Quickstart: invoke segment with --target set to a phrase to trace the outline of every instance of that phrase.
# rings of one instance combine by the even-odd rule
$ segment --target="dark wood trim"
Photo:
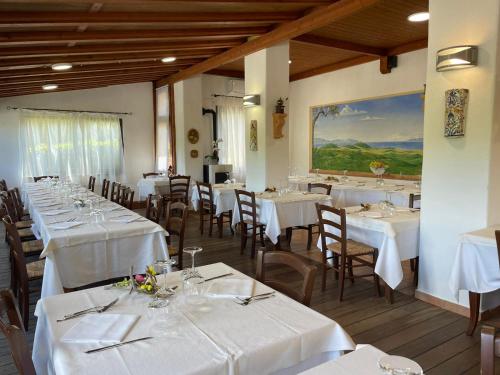
[[[221,76],[244,79],[245,75],[243,71],[232,70],[228,69],[214,69],[207,71],[206,74],[218,75]]]
[[[323,37],[309,34],[305,34],[297,37],[292,40],[303,43],[318,45],[340,49],[350,51],[357,52],[368,55],[377,56],[383,56],[387,53],[385,49],[345,41]]]
[[[217,3],[236,4],[244,4],[249,2],[254,3],[260,3],[267,4],[265,3],[296,4],[311,4],[316,5],[329,4],[333,0],[216,0]],[[212,0],[99,0],[99,4],[119,4],[124,3],[128,4],[145,3],[173,2],[180,3],[208,3],[215,2]],[[11,0],[12,3],[27,4],[41,2],[49,4],[94,4],[97,0]]]
[[[168,86],[169,109],[169,132],[170,140],[169,138],[170,148],[170,159],[172,162],[173,172],[177,174],[176,157],[176,137],[175,114],[175,98],[174,85],[172,84]]]
[[[394,55],[399,55],[405,53],[410,52],[421,49],[427,48],[428,44],[428,39],[420,39],[422,40],[418,40],[407,43],[401,45],[387,50],[387,55],[396,56]]]
[[[290,81],[294,81],[302,79],[311,77],[317,75],[326,73],[346,68],[357,65],[366,63],[380,59],[379,57],[367,55],[362,55],[357,57],[340,61],[335,63],[316,68],[302,72],[294,74],[290,77]]]
[[[374,5],[380,0],[339,0],[327,6],[317,8],[306,15],[293,21],[285,23],[277,27],[268,33],[256,38],[252,39],[245,43],[188,68],[178,73],[165,78],[158,82],[159,85],[171,84],[188,78],[194,75],[204,73],[225,64],[241,58],[247,55],[290,39],[327,25]]]

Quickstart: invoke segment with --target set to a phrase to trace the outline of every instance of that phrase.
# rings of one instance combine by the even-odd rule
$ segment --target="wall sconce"
[[[478,52],[478,47],[470,45],[464,45],[462,46],[455,46],[442,49],[437,52],[436,69],[438,72],[455,69],[465,68],[470,67],[477,66]]]
[[[260,105],[260,95],[245,95],[243,98],[243,103],[244,107],[251,107],[255,106]]]

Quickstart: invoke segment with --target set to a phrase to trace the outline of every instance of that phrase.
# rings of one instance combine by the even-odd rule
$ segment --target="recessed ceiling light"
[[[54,84],[46,84],[42,86],[42,89],[46,91],[54,90],[58,88],[58,85]]]
[[[164,63],[168,63],[173,62],[176,60],[176,57],[172,57],[174,56],[170,57],[165,57],[160,60]]]
[[[61,71],[68,70],[72,68],[72,64],[68,63],[56,63],[58,64],[54,64],[51,66],[54,71]]]
[[[292,60],[288,60],[288,63],[291,64],[292,62]]]
[[[415,13],[408,16],[408,20],[411,22],[423,22],[429,20],[430,14],[429,16],[429,12],[417,12],[419,13]]]

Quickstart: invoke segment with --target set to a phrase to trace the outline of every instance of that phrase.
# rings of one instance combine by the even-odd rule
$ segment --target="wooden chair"
[[[481,375],[495,375],[495,357],[500,357],[500,336],[498,336],[496,331],[496,327],[484,325],[481,330]]]
[[[265,248],[258,251],[257,264],[256,279],[261,282],[285,294],[291,298],[309,307],[310,304],[314,283],[316,271],[316,267],[309,265],[299,256],[290,252],[276,251],[266,252]],[[273,279],[266,277],[265,268],[268,265],[277,265],[275,264],[285,265],[295,270],[301,274],[303,278],[302,288],[299,290],[289,285],[291,283]]]
[[[88,185],[88,189],[92,191],[93,192],[95,191],[95,187],[96,177],[92,176],[90,176],[89,179]]]
[[[122,186],[120,188],[121,191],[119,197],[119,204],[122,206],[131,210],[133,209],[133,200],[135,192],[130,187]]]
[[[146,218],[158,224],[160,223],[161,218],[163,214],[163,208],[164,206],[162,197],[157,195],[149,194],[146,200],[146,212],[145,214]]]
[[[265,246],[264,237],[265,225],[260,223],[257,218],[257,206],[254,192],[249,192],[242,190],[235,189],[240,218],[241,240],[240,253],[243,254],[247,243],[247,239],[251,238],[252,242],[251,253],[251,257],[255,258],[257,232],[259,233],[261,246]]]
[[[410,267],[412,272],[414,272],[414,283],[416,287],[418,284],[418,274],[419,262],[419,258],[418,255],[415,259],[410,259]],[[416,202],[420,202],[421,200],[421,194],[417,194],[411,193],[409,196],[409,208],[413,209]]]
[[[343,299],[344,284],[346,277],[346,271],[348,271],[348,277],[353,283],[355,277],[364,277],[373,276],[376,294],[380,297],[379,277],[374,271],[378,255],[378,250],[367,245],[351,240],[347,239],[346,218],[345,210],[315,203],[318,216],[322,247],[322,261],[323,265],[322,282],[322,290],[324,291],[326,287],[326,272],[328,268],[328,259],[332,259],[333,263],[331,267],[334,271],[337,278],[340,273],[340,285],[339,302]],[[371,273],[359,275],[354,275],[353,270],[356,267],[368,267],[374,269]],[[327,238],[338,241],[327,245]],[[363,256],[371,256],[373,261],[367,261]],[[332,233],[326,226],[332,227],[337,233]],[[327,257],[328,250],[332,253],[332,257]],[[325,218],[324,213],[328,213],[331,218]],[[358,264],[353,264],[355,260]]]
[[[307,250],[311,249],[313,234],[319,234],[319,231],[313,233],[313,228],[317,227],[317,224],[311,224],[307,226],[299,226],[291,228],[286,228],[286,235],[288,243],[290,244],[292,239],[292,235],[294,230],[306,230],[308,233],[307,246]],[[321,183],[308,183],[308,192],[313,192],[317,192],[317,190],[321,190],[321,194],[330,195],[332,187],[332,185]]]
[[[156,176],[160,175],[159,173],[155,172],[150,172],[146,173],[143,173],[143,177],[144,179],[148,177],[149,176]]]
[[[17,307],[14,296],[11,290],[3,289],[0,292],[0,329],[5,336],[10,349],[13,361],[19,373],[23,375],[36,375],[33,363],[31,358],[31,354],[25,331],[23,327],[21,316]]]
[[[0,191],[7,191],[8,189],[7,184],[5,180],[6,179],[2,179],[1,181],[0,179]]]
[[[188,198],[190,183],[190,176],[183,176],[179,175],[177,176],[173,176],[169,177],[169,182],[170,192],[168,196],[168,200],[172,202],[180,201],[187,205],[188,205]]]
[[[21,194],[19,190],[16,186],[13,190],[13,198],[15,201],[16,206],[19,208],[19,215],[20,213],[22,219],[25,220],[29,220],[30,218],[29,211],[24,209],[24,203],[23,203]]]
[[[414,206],[416,202],[420,202],[421,200],[421,194],[417,194],[411,193],[409,196],[409,208],[415,208]]]
[[[0,202],[2,207],[5,211],[8,216],[12,219],[15,224],[16,230],[18,228],[19,234],[23,241],[30,241],[35,239],[34,234],[31,229],[32,221],[30,220],[20,220],[23,218],[19,216],[19,211],[16,207],[13,197],[13,193],[12,190],[8,192],[2,192],[0,195]]]
[[[59,178],[59,176],[35,176],[37,177],[33,177],[34,182],[37,182],[43,179],[50,178]]]
[[[104,179],[102,184],[101,195],[103,197],[107,199],[108,199],[109,194],[110,180]]]
[[[183,251],[185,230],[188,212],[188,206],[181,202],[172,202],[168,201],[166,208],[166,217],[165,228],[169,234],[166,238],[170,257],[178,256],[177,265],[178,269],[183,269]],[[171,246],[171,242],[172,236],[178,237],[178,247]]]
[[[209,236],[212,236],[214,221],[217,226],[218,224],[218,219],[215,214],[216,212],[216,207],[213,201],[213,192],[211,184],[197,181],[196,183],[199,197],[199,205],[200,227],[200,233],[203,234],[204,232],[204,222],[207,221],[209,222]],[[220,236],[222,236],[222,231],[220,230]],[[206,215],[209,218],[205,218]]]
[[[119,203],[120,201],[120,192],[121,184],[116,182],[112,182],[111,187],[110,199],[112,202]]]
[[[41,279],[43,276],[45,262],[42,260],[26,263],[25,255],[24,255],[21,241],[16,228],[10,217],[6,216],[2,220],[5,226],[7,233],[11,250],[11,255],[13,259],[14,267],[14,276],[20,310],[22,315],[24,327],[27,331],[29,322],[29,306],[30,282],[36,280]]]

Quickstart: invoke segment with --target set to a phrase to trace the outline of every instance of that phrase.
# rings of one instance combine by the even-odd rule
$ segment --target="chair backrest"
[[[124,207],[131,209],[133,208],[133,200],[135,192],[130,187],[122,186],[121,185],[120,190],[121,190],[119,200],[119,204]]]
[[[43,179],[50,178],[59,178],[59,176],[35,176],[37,177],[33,177],[34,182],[37,182]]]
[[[7,184],[5,180],[6,179],[1,179],[0,182],[0,191],[7,191],[8,189]]]
[[[205,183],[197,181],[196,183],[200,201],[199,205],[200,209],[206,209],[213,213],[214,212],[213,195],[212,185],[209,183]]]
[[[240,221],[248,220],[246,218],[250,217],[254,226],[256,225],[257,221],[257,206],[254,192],[249,192],[242,190],[235,189],[235,192],[237,200],[240,218]]]
[[[93,192],[95,191],[95,187],[96,177],[92,176],[90,176],[89,179],[88,185],[88,189],[92,191]]]
[[[7,215],[11,217],[13,221],[19,221],[18,217],[18,213],[13,198],[12,200],[12,195],[9,190],[9,192],[2,192],[0,195],[0,201],[2,205],[2,207],[6,212]]]
[[[36,375],[35,371],[25,331],[22,322],[21,317],[14,298],[12,291],[8,289],[0,290],[0,329],[5,336],[9,345],[11,353],[14,363],[20,374],[27,375]]]
[[[347,251],[346,214],[344,209],[339,209],[329,206],[316,203],[316,209],[318,217],[318,223],[321,237],[322,249],[324,253],[327,249],[327,238],[337,241],[341,244],[341,256],[345,257]]]
[[[180,175],[176,176],[170,176],[169,178],[170,196],[174,199],[182,199],[187,205],[188,199],[189,190],[190,182],[190,176],[183,176]]]
[[[146,200],[146,215],[145,213],[146,218],[158,224],[160,222],[163,212],[164,203],[163,202],[163,197],[158,195],[149,194]]]
[[[274,251],[268,252],[263,248],[258,251],[256,279],[271,287],[308,306],[310,305],[316,271],[316,267],[306,263],[303,258],[296,254],[280,251]],[[288,281],[275,280],[266,277],[265,269],[267,265],[276,265],[276,264],[288,266],[301,274],[303,278],[302,288],[299,290],[290,285]]]
[[[149,172],[147,173],[143,173],[143,178],[147,178],[149,176],[157,176],[160,174],[156,172]]]
[[[13,258],[16,276],[17,281],[19,290],[24,294],[29,294],[29,284],[25,258],[22,247],[22,243],[20,238],[16,227],[10,216],[4,216],[2,220],[6,229],[7,241],[10,246],[12,259]]]
[[[500,357],[500,337],[496,333],[496,328],[492,326],[483,325],[481,332],[481,357],[480,366],[481,368],[480,373],[483,375],[495,375],[495,357]]]
[[[308,192],[312,192],[314,188],[315,192],[317,192],[318,189],[324,190],[321,192],[321,194],[330,195],[332,187],[333,186],[329,184],[319,183],[308,183]]]
[[[18,188],[13,188],[15,189],[10,189],[8,192],[11,198],[17,214],[17,218],[16,218],[19,222],[22,218],[24,213],[24,208],[23,206]]]
[[[110,183],[110,180],[104,179],[102,185],[101,196],[106,198],[107,199],[108,199]]]
[[[121,184],[117,182],[112,182],[111,187],[111,189],[110,200],[116,203],[119,203],[120,201],[120,192]]]
[[[188,206],[181,202],[172,202],[168,201],[166,208],[166,217],[165,228],[171,237],[173,235],[179,237],[179,246],[178,244],[179,255],[183,248],[184,236],[185,230],[188,212]]]
[[[414,208],[416,202],[420,202],[421,198],[421,194],[417,194],[411,193],[409,196],[409,208]]]

